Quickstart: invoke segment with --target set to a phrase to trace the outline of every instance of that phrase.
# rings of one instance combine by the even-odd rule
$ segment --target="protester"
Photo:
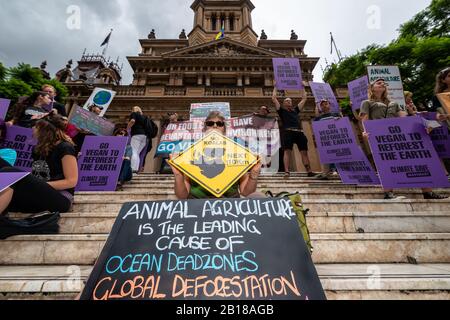
[[[131,168],[132,148],[130,144],[128,143],[126,147],[126,148],[120,173],[117,186],[117,191],[123,190],[123,185],[127,182],[131,181],[133,177],[132,169]],[[123,129],[118,129],[115,134],[115,136],[117,136],[128,137],[128,133],[126,129],[122,128]]]
[[[133,152],[131,162],[131,166],[134,173],[138,173],[140,164],[140,154],[147,144],[147,138],[145,128],[145,118],[141,108],[137,106],[133,107],[133,108],[129,118],[129,122],[127,127],[127,131],[131,131],[131,145]]]
[[[41,119],[49,114],[49,112],[45,110],[45,106],[48,106],[52,101],[48,93],[40,91],[37,91],[23,101],[18,103],[15,109],[14,116],[10,124],[16,125],[27,128],[32,128],[39,119]]]
[[[199,199],[216,198],[201,186],[182,174],[179,170],[172,166],[171,167],[175,177],[175,193],[178,199]],[[260,174],[262,165],[260,160],[256,165],[224,194],[221,198],[234,198],[247,197],[256,192],[258,178]],[[205,134],[215,131],[223,135],[226,135],[226,118],[219,112],[214,111],[209,114],[205,121],[205,125],[204,130]]]
[[[269,117],[269,116],[271,112],[269,108],[266,106],[264,105],[259,108],[258,112],[254,113],[255,116],[257,116],[265,118]]]
[[[33,134],[37,141],[37,144],[33,152],[33,156],[32,173],[10,187],[0,193],[0,212],[5,213],[9,212],[38,213],[46,211],[64,213],[69,211],[73,202],[74,189],[78,181],[78,169],[75,150],[72,140],[64,133],[65,125],[60,115],[49,115],[39,120],[36,124],[33,130]],[[0,158],[0,173],[17,172],[21,170],[12,167],[5,161]]]
[[[329,101],[324,99],[317,103],[315,111],[316,116],[313,121],[324,121],[326,120],[342,118],[342,114],[340,113],[331,112],[331,105]],[[328,180],[332,177],[337,175],[337,169],[335,164],[322,164],[323,169],[323,173],[318,176],[318,179],[323,180]]]
[[[436,78],[435,95],[432,100],[432,110],[438,113],[438,121],[444,121],[444,125],[446,126],[450,134],[450,116],[447,111],[442,105],[436,95],[443,93],[450,92],[450,67],[443,70],[437,74]],[[450,175],[450,159],[444,159],[443,161],[448,174]]]
[[[57,113],[64,117],[67,116],[66,110],[64,105],[56,101],[57,94],[56,90],[53,86],[49,84],[46,84],[42,86],[41,91],[44,92],[48,93],[52,101],[51,105],[52,109],[57,111]]]
[[[277,96],[277,89],[275,85],[273,92],[272,100],[281,119],[282,123],[282,145],[284,152],[284,159],[283,159],[285,171],[285,178],[290,176],[289,167],[290,169],[290,161],[294,144],[296,144],[300,151],[303,163],[308,173],[309,178],[315,176],[311,169],[308,153],[308,140],[301,128],[299,117],[301,110],[302,112],[307,101],[307,97],[305,89],[302,92],[302,99],[295,109],[293,107],[293,103],[291,98],[286,98],[283,102],[283,106],[280,105]]]
[[[89,106],[88,110],[93,113],[99,116],[101,115],[103,108],[95,104],[93,104]]]
[[[398,104],[389,100],[388,95],[388,89],[384,80],[385,79],[380,78],[371,83],[369,87],[369,99],[362,102],[361,111],[360,116],[364,124],[365,121],[399,117],[406,117],[407,113],[401,109]],[[426,188],[422,189],[424,199],[445,199],[447,197],[434,193],[430,188]],[[385,194],[384,199],[389,200],[404,198],[405,197],[397,197],[392,190],[384,189]],[[363,136],[368,139],[368,133],[364,130]]]
[[[408,114],[408,116],[415,116],[418,112],[418,110],[413,101],[413,93],[408,91],[405,91],[404,93],[406,105],[406,109]]]

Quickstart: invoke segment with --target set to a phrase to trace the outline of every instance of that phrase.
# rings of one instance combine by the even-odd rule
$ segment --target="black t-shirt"
[[[59,115],[63,116],[64,117],[68,116],[67,115],[66,110],[64,105],[60,103],[55,101],[53,104],[53,108],[57,110]]]
[[[290,112],[283,108],[281,108],[277,111],[281,119],[282,123],[283,129],[301,129],[300,125],[299,116],[300,111],[298,107],[297,107],[292,111]]]
[[[144,135],[146,134],[145,129],[145,117],[141,114],[137,112],[131,113],[130,120],[133,119],[135,120],[135,123],[131,129],[131,136],[140,135]]]
[[[65,179],[62,162],[63,157],[67,155],[76,157],[77,154],[73,145],[67,142],[61,142],[51,151],[49,155],[45,158],[41,156],[35,151],[33,153],[33,175],[45,181],[57,181]],[[74,195],[74,189],[69,189],[68,192]]]
[[[35,125],[38,120],[39,119],[32,119],[33,116],[40,116],[44,115],[48,113],[47,111],[40,107],[34,106],[28,106],[23,113],[18,121],[18,126],[27,128],[31,128]]]

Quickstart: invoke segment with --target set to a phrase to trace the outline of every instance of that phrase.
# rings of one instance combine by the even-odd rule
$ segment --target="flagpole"
[[[112,34],[113,30],[112,28],[110,32],[109,38],[104,49],[103,50],[102,55],[105,56],[107,51],[109,47],[110,38]]]

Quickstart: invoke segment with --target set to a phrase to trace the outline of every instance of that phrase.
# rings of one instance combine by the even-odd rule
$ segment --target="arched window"
[[[211,26],[213,31],[217,30],[217,15],[215,14],[214,13],[211,17]]]
[[[231,14],[229,18],[229,21],[230,31],[234,31],[235,29],[235,18],[233,14]]]

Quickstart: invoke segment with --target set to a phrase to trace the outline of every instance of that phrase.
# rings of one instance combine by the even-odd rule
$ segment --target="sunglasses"
[[[222,121],[216,121],[218,122],[212,121],[206,121],[205,123],[207,127],[214,127],[214,125],[215,125],[220,128],[225,127],[225,123]]]

